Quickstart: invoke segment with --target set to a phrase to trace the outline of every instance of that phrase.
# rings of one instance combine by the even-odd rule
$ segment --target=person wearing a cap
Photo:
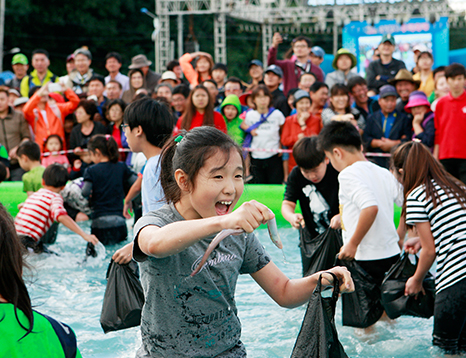
[[[318,81],[323,82],[324,80],[324,74],[320,67],[313,65],[309,58],[311,51],[311,40],[304,36],[299,36],[293,39],[292,44],[293,53],[296,57],[296,60],[277,60],[277,53],[279,44],[283,42],[282,36],[278,32],[273,35],[272,44],[269,50],[267,62],[269,66],[274,64],[280,67],[283,71],[284,93],[287,94],[290,89],[298,87],[299,79],[303,72],[313,72],[316,76]]]
[[[436,131],[435,134],[434,155],[444,166],[449,173],[466,184],[466,147],[465,143],[466,133],[466,95],[465,86],[466,70],[464,66],[458,63],[454,63],[446,67],[445,74],[450,91],[447,95],[441,98],[436,105],[434,122]]]
[[[410,94],[419,88],[420,82],[413,79],[411,72],[405,69],[401,69],[396,75],[395,78],[388,82],[395,87],[399,96],[397,100],[397,104],[396,108],[399,112],[403,113],[407,116],[409,120],[412,120],[412,115],[405,111],[405,107],[408,102]]]
[[[20,92],[23,97],[29,97],[29,91],[34,87],[39,86],[43,86],[49,82],[59,82],[59,77],[52,73],[48,68],[50,64],[49,55],[48,51],[41,49],[35,49],[32,54],[32,65],[34,69],[31,73],[23,78],[21,82],[20,88]]]
[[[122,66],[122,59],[121,55],[117,52],[111,52],[106,55],[105,60],[105,67],[109,73],[109,75],[105,77],[105,85],[111,80],[115,80],[119,82],[122,86],[122,92],[123,92],[129,89],[129,77],[121,73],[120,70]]]
[[[211,78],[214,64],[213,60],[211,55],[205,52],[198,51],[193,53],[187,53],[180,57],[179,62],[185,77],[189,82],[192,89],[204,81]],[[195,59],[197,59],[195,69],[191,62]]]
[[[176,75],[173,71],[165,71],[164,73],[163,71],[160,81],[160,83],[163,83],[168,84],[173,88],[180,84],[180,81]]]
[[[153,71],[149,68],[152,62],[148,60],[146,56],[142,54],[140,54],[133,57],[132,60],[131,65],[128,67],[130,70],[137,69],[141,70],[144,76],[143,80],[144,80],[143,88],[145,88],[150,94],[154,90],[157,84],[159,83],[161,76],[157,73]]]
[[[29,140],[30,136],[29,126],[24,117],[22,111],[16,111],[13,107],[9,106],[8,101],[9,96],[8,87],[4,86],[0,86],[0,143],[7,149],[10,159],[10,177],[12,181],[19,181],[24,173],[25,171],[21,169],[18,162],[16,152],[19,145],[23,142]]]
[[[324,60],[325,52],[322,48],[318,46],[315,46],[311,48],[310,59],[313,65],[320,67],[320,66]]]
[[[58,134],[64,143],[65,139],[64,125],[65,117],[74,112],[80,101],[78,96],[68,87],[61,82],[62,91],[68,100],[66,103],[60,103],[52,97],[53,93],[49,93],[49,86],[43,86],[33,94],[28,103],[25,105],[23,110],[25,118],[33,130],[35,136],[34,140],[42,150],[44,148],[44,144],[48,136],[52,134]]]
[[[287,99],[283,92],[279,88],[279,86],[282,82],[283,76],[283,72],[281,68],[277,65],[271,65],[266,68],[264,79],[264,83],[272,94],[273,98],[272,104],[274,108],[280,110],[285,117],[289,116],[291,109],[287,103]]]
[[[92,62],[92,56],[90,51],[86,48],[78,48],[74,53],[74,59],[76,68],[69,74],[69,78],[66,84],[70,88],[77,94],[87,93],[90,80],[93,76],[94,72],[90,66]]]
[[[363,141],[366,147],[367,152],[380,153],[390,153],[391,149],[403,142],[411,139],[411,123],[408,119],[405,114],[396,110],[396,101],[397,93],[395,88],[391,85],[385,85],[380,88],[379,99],[380,110],[372,114],[367,118],[366,125],[363,135]],[[378,165],[388,169],[389,167],[389,158],[381,157],[376,157],[372,160]]]
[[[74,58],[74,54],[71,54],[67,56],[66,61],[66,68],[67,74],[63,76],[60,77],[60,82],[65,83],[67,83],[69,78],[70,73],[77,67],[75,67]]]
[[[367,74],[366,78],[368,83],[369,90],[374,90],[378,92],[383,85],[388,84],[390,79],[394,78],[400,69],[406,69],[406,66],[404,62],[393,58],[393,53],[395,50],[395,42],[394,38],[390,33],[383,36],[378,48],[380,55],[380,59],[370,63],[367,69]]]
[[[418,58],[421,52],[425,52],[429,50],[428,49],[426,45],[422,44],[418,44],[413,47],[413,53],[414,61],[416,65],[415,66],[411,71],[413,75],[417,73],[418,73],[419,69],[417,64]]]
[[[421,91],[414,91],[410,94],[408,103],[405,107],[406,112],[412,113],[413,119],[412,124],[414,133],[412,139],[416,139],[431,149],[433,149],[435,133],[434,114],[431,110],[429,102],[425,93]]]
[[[333,61],[332,66],[336,70],[326,75],[325,83],[329,86],[330,91],[335,84],[342,84],[346,85],[349,79],[353,77],[357,76],[357,73],[350,71],[357,65],[357,61],[356,56],[347,49],[341,48],[343,49],[339,49]]]
[[[21,97],[21,96],[18,90],[13,88],[12,88],[10,89],[9,90],[9,95],[8,99],[9,103],[10,106],[14,106],[14,104],[15,100]]]
[[[311,116],[310,110],[311,108],[311,101],[309,92],[303,90],[299,90],[294,93],[294,106],[296,109],[297,113],[286,118],[285,123],[282,129],[281,140],[281,144],[291,149],[300,138],[313,136],[319,134],[322,127],[322,122],[318,116]],[[297,165],[292,155],[290,154],[288,161],[288,172],[291,173],[292,169]]]
[[[219,92],[222,92],[224,87],[225,86],[228,72],[227,66],[225,64],[221,63],[217,63],[213,66],[212,73],[212,78],[217,84],[217,85]]]
[[[412,76],[415,81],[420,81],[420,85],[419,90],[425,93],[429,97],[435,89],[435,85],[433,73],[432,68],[434,61],[433,56],[429,51],[424,51],[418,55],[416,65],[417,63],[418,72]]]
[[[27,75],[27,72],[29,67],[27,58],[24,54],[18,53],[13,56],[11,64],[13,71],[15,75],[11,80],[7,81],[6,85],[11,88],[20,89],[21,82],[23,78]]]
[[[252,89],[256,86],[260,84],[264,84],[264,73],[263,64],[260,60],[256,59],[254,59],[249,62],[248,69],[248,73],[251,79],[248,83],[246,87],[247,92],[248,91],[252,91]]]

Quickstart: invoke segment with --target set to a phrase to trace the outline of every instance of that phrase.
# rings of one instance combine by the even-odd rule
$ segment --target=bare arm
[[[144,227],[138,234],[138,243],[142,252],[149,256],[160,258],[167,257],[178,253],[202,239],[208,236],[219,232],[224,229],[241,229],[246,232],[251,233],[264,222],[270,220],[273,216],[267,207],[255,201],[251,201],[243,204],[236,210],[230,214],[202,219],[182,221],[176,222],[165,226],[161,228],[153,225]]]
[[[418,232],[420,238],[422,249],[420,252],[419,260],[417,268],[415,274],[407,281],[405,289],[405,295],[412,295],[416,294],[422,290],[422,282],[425,276],[432,265],[434,261],[436,256],[434,239],[431,231],[431,227],[429,222],[423,222],[421,223],[416,223],[416,228]]]
[[[307,277],[296,279],[289,279],[272,261],[262,269],[251,275],[254,279],[275,302],[283,307],[292,308],[300,306],[308,301],[317,284],[319,278],[322,273],[323,277],[323,284],[328,286],[333,283],[333,278],[329,273],[319,272]],[[341,283],[340,288],[341,292],[350,292],[354,291],[354,284],[349,273],[345,267],[335,267],[327,271],[335,274]]]
[[[357,249],[359,245],[371,227],[374,222],[378,212],[378,206],[371,206],[361,210],[356,229],[353,235],[350,239],[348,243],[341,248],[339,255],[339,259],[344,260],[350,260],[354,259]]]
[[[129,219],[131,217],[129,213],[132,209],[132,205],[131,203],[134,198],[141,192],[142,182],[142,176],[138,174],[138,177],[129,190],[125,198],[124,202],[123,215],[124,217]]]
[[[66,215],[62,215],[58,217],[57,221],[61,223],[67,227],[69,229],[79,235],[86,241],[96,245],[100,242],[99,241],[95,235],[86,234],[76,223],[70,216]]]
[[[305,225],[304,220],[302,215],[298,213],[295,213],[296,203],[287,200],[283,200],[281,208],[281,212],[284,218],[295,228],[304,227]]]

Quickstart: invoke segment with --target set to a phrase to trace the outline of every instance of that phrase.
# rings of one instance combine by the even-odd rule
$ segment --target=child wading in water
[[[392,166],[404,188],[405,201],[403,211],[408,225],[415,225],[420,238],[408,240],[405,244],[405,250],[414,253],[422,246],[416,271],[414,275],[406,282],[405,295],[417,295],[423,290],[422,283],[427,272],[437,258],[436,292],[434,316],[433,344],[442,347],[447,353],[454,354],[465,348],[466,298],[466,189],[464,184],[449,174],[439,162],[434,159],[429,150],[423,144],[416,142],[409,142],[398,148],[392,156]]]
[[[243,163],[241,150],[229,136],[212,127],[199,127],[170,140],[163,149],[161,156],[161,183],[168,205],[147,214],[138,221],[134,229],[135,235],[133,257],[140,262],[141,280],[145,295],[141,324],[143,342],[136,357],[202,357],[246,357],[246,350],[240,339],[241,329],[234,297],[238,274],[250,274],[259,285],[281,306],[296,307],[308,301],[321,274],[325,277],[324,284],[329,285],[333,279],[329,273],[318,273],[301,279],[289,280],[271,261],[270,257],[252,232],[260,225],[273,217],[267,207],[255,201],[245,203],[232,212],[243,191]],[[246,233],[225,238],[214,251],[215,257],[209,260],[196,276],[188,278],[201,259],[213,237],[222,229],[242,229]],[[336,267],[329,270],[339,278],[344,292],[353,290],[353,284],[349,274],[344,268]]]
[[[117,243],[126,240],[127,234],[126,220],[123,216],[123,202],[125,195],[125,189],[130,187],[137,177],[124,163],[118,162],[119,158],[119,153],[116,141],[109,135],[95,135],[90,140],[87,145],[90,154],[90,158],[95,164],[87,168],[84,174],[84,185],[82,191],[83,197],[88,198],[92,195],[91,201],[92,215],[91,233],[97,236],[104,245],[108,245]]]

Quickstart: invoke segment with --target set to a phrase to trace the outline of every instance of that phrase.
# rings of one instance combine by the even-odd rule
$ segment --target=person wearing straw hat
[[[146,56],[142,54],[140,54],[133,57],[131,61],[131,65],[128,67],[130,70],[135,69],[139,69],[143,72],[144,76],[144,83],[143,87],[148,90],[146,91],[152,92],[162,77],[157,73],[149,69],[149,66],[153,63],[148,60]]]
[[[393,58],[393,53],[395,50],[395,41],[393,35],[387,34],[383,36],[378,48],[380,55],[380,59],[370,63],[367,69],[367,80],[369,89],[377,91],[384,85],[388,84],[389,80],[395,77],[399,70],[407,68],[404,62]]]
[[[354,54],[352,54],[348,49],[342,48],[338,50],[338,51],[333,61],[332,66],[336,71],[329,73],[326,77],[325,82],[328,86],[330,91],[335,84],[342,84],[346,85],[349,79],[358,75],[350,70],[357,65],[357,60]]]
[[[412,123],[414,132],[412,139],[417,139],[432,150],[433,149],[435,133],[434,114],[431,110],[429,102],[425,93],[421,91],[414,91],[410,94],[408,103],[405,107],[405,111],[413,114],[413,119]]]
[[[412,115],[404,110],[407,104],[411,93],[419,88],[421,81],[415,80],[414,81],[412,73],[406,69],[402,69],[396,74],[395,78],[388,82],[395,87],[399,96],[397,100],[397,104],[396,108],[398,111],[406,114],[411,121],[412,119]]]

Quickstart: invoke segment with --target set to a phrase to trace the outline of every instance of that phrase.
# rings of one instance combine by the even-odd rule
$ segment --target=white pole
[[[5,0],[0,0],[0,72],[3,72],[3,62],[4,50],[3,52],[4,44],[4,32],[5,12]]]

